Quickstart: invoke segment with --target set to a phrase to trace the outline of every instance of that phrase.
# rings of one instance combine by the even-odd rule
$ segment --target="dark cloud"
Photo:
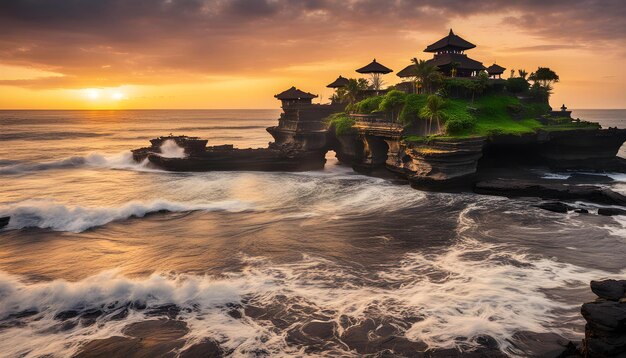
[[[626,0],[509,0],[427,0],[419,1],[401,0],[391,1],[369,0],[342,1],[320,0],[188,0],[1,0],[0,8],[0,63],[30,66],[62,73],[67,77],[0,83],[24,86],[55,86],[114,85],[126,83],[155,83],[174,80],[187,81],[202,75],[259,73],[259,69],[269,71],[292,64],[322,61],[330,57],[350,56],[352,45],[373,43],[395,36],[401,30],[441,32],[456,19],[474,15],[489,14],[503,18],[502,29],[526,32],[548,39],[555,44],[551,49],[577,47],[619,48],[626,39]],[[551,48],[527,47],[516,51],[537,51]]]
[[[554,51],[570,49],[579,49],[585,47],[580,45],[556,44],[550,44],[548,45],[540,45],[528,46],[516,47],[508,48],[507,51],[512,52],[532,52],[543,51],[541,52],[550,51]]]

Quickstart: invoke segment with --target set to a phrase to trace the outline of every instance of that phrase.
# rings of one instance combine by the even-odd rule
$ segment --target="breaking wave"
[[[186,158],[185,149],[177,145],[177,144],[174,140],[168,139],[163,142],[160,147],[161,152],[160,156],[167,158]]]
[[[16,276],[0,273],[0,323],[10,321],[14,326],[0,331],[0,349],[10,356],[39,356],[49,354],[73,355],[87,340],[119,336],[126,325],[163,316],[183,320],[190,330],[185,336],[185,348],[209,338],[236,356],[247,356],[260,349],[272,355],[305,354],[300,345],[303,341],[320,339],[307,328],[314,324],[325,324],[330,329],[324,350],[357,357],[367,351],[362,346],[381,344],[381,338],[390,332],[412,345],[420,344],[424,348],[456,348],[467,351],[480,346],[477,339],[486,335],[492,337],[503,351],[515,355],[525,355],[511,346],[514,334],[521,331],[550,332],[572,336],[573,332],[555,328],[561,323],[578,315],[579,306],[568,306],[547,295],[544,291],[557,288],[573,289],[585,286],[589,279],[605,276],[606,272],[589,270],[544,258],[536,258],[520,253],[505,253],[496,247],[462,239],[458,244],[439,254],[425,255],[414,253],[400,257],[398,262],[383,266],[373,275],[323,259],[306,256],[294,263],[277,265],[263,258],[241,257],[246,266],[241,272],[224,274],[217,277],[197,275],[156,273],[144,278],[128,278],[115,271],[107,271],[76,282],[57,280],[31,284]],[[365,342],[354,339],[360,331]]]
[[[117,207],[102,207],[94,208],[78,206],[69,206],[44,200],[30,200],[7,206],[0,206],[0,217],[9,215],[10,221],[6,229],[18,229],[34,227],[59,231],[80,232],[118,220],[134,217],[142,217],[149,213],[164,212],[182,212],[203,210],[208,211],[226,211],[237,212],[251,209],[246,204],[240,201],[224,201],[209,203],[184,203],[159,200],[148,202],[130,202]]]
[[[132,153],[129,151],[116,154],[112,154],[91,153],[84,156],[74,156],[55,161],[35,163],[31,162],[24,162],[12,164],[0,167],[0,174],[23,174],[33,172],[37,172],[56,169],[65,169],[87,167],[119,169],[142,169],[147,170],[147,161],[140,163],[136,163],[132,158]]]

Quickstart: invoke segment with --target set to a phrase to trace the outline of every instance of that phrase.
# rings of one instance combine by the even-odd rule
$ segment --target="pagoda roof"
[[[471,49],[477,46],[465,40],[459,36],[453,33],[452,29],[450,29],[449,35],[432,44],[427,47],[423,52],[437,52],[449,47],[458,49],[463,50]]]
[[[375,58],[371,63],[363,67],[356,70],[356,72],[364,74],[371,73],[380,73],[384,74],[388,73],[393,72],[393,70],[388,68],[385,66],[379,63],[378,63]]]
[[[326,86],[326,87],[331,88],[336,88],[345,87],[348,85],[349,81],[347,78],[343,77],[340,75],[336,80]]]
[[[494,64],[490,66],[487,68],[487,72],[491,75],[496,75],[501,74],[507,69],[505,68],[494,63]]]
[[[484,70],[487,68],[480,62],[472,59],[468,57],[464,54],[452,53],[444,53],[435,55],[433,59],[428,60],[428,62],[438,67],[440,67],[452,64],[454,62],[458,63],[457,69],[478,70]]]
[[[396,74],[399,77],[415,77],[417,74],[416,69],[417,71],[415,64],[410,64]]]
[[[280,100],[299,99],[311,99],[316,98],[319,96],[306,92],[302,91],[298,89],[294,86],[292,86],[292,87],[274,96],[276,98]]]

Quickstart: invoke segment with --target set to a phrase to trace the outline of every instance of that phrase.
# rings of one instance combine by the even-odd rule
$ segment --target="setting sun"
[[[92,100],[95,100],[99,98],[100,97],[100,93],[98,90],[94,89],[88,89],[84,90],[86,97]]]

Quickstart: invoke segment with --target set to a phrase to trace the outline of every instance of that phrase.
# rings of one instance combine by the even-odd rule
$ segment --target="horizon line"
[[[281,108],[136,108],[122,109],[118,108],[106,109],[85,109],[81,108],[67,109],[47,109],[35,108],[31,109],[27,108],[8,109],[0,108],[0,111],[172,111],[177,110],[182,111],[189,110],[187,111],[202,110],[234,110],[281,110]],[[568,108],[568,110],[626,110],[626,107],[622,108],[603,108],[599,107],[597,108]]]

